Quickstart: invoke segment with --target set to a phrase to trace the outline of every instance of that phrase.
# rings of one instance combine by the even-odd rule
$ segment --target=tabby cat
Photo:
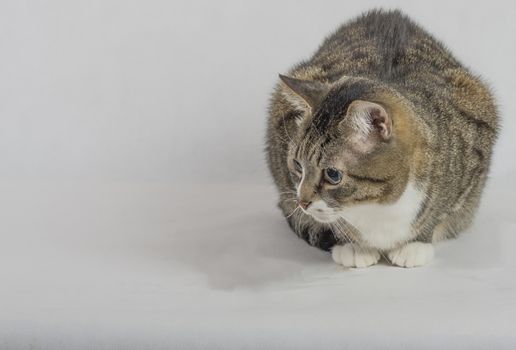
[[[280,196],[279,206],[293,231],[310,244],[331,252],[335,262],[348,267],[366,267],[377,263],[382,257],[394,265],[408,267],[424,265],[432,260],[434,254],[433,241],[455,237],[472,222],[488,173],[492,150],[498,131],[497,109],[490,91],[478,76],[471,74],[441,43],[399,11],[373,10],[345,24],[327,38],[311,58],[298,64],[285,75],[281,75],[271,99],[267,131],[267,149],[268,163]]]

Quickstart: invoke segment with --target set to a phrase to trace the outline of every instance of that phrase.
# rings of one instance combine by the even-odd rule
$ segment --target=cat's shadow
[[[236,215],[232,220],[204,221],[192,222],[190,227],[183,227],[182,232],[172,234],[167,238],[160,239],[159,244],[152,247],[152,254],[181,265],[187,268],[203,274],[211,287],[218,289],[255,288],[300,276],[305,268],[315,266],[326,265],[332,267],[333,263],[329,254],[309,246],[292,232],[279,213],[265,212],[258,212],[245,215]]]

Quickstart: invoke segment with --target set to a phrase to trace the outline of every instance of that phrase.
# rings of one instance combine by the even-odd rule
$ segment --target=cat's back
[[[491,144],[498,128],[498,119],[495,102],[488,86],[477,76],[464,67],[445,46],[428,32],[399,10],[386,11],[379,9],[367,12],[342,26],[324,40],[320,47],[310,59],[296,66],[291,73],[304,79],[334,82],[345,76],[368,78],[384,83],[400,92],[413,103],[427,110],[419,115],[431,123],[440,122],[446,125],[453,119],[458,119],[459,130],[472,122],[490,129],[489,144]]]
[[[323,42],[311,59],[300,64],[296,70],[313,72],[312,78],[333,81],[345,75],[368,77],[387,82],[395,82],[404,79],[412,73],[416,71],[420,73],[424,71],[433,72],[438,70],[460,68],[460,64],[446,48],[436,39],[407,16],[399,11],[372,10],[343,25],[327,38]]]

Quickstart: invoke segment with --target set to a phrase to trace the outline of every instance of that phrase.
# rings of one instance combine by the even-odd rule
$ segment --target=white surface
[[[500,204],[510,199],[500,186],[491,186],[474,229],[456,241],[438,245],[435,261],[428,267],[405,269],[382,265],[356,270],[347,270],[333,263],[331,256],[307,245],[292,234],[274,207],[271,188],[261,186],[211,185],[178,188],[161,184],[44,184],[32,185],[7,183],[1,186],[2,193],[0,263],[0,347],[8,349],[34,345],[48,349],[95,348],[229,348],[355,348],[444,348],[515,348],[516,288],[514,252],[516,222],[512,209]],[[201,215],[196,204],[204,197]]]
[[[258,348],[444,348],[515,348],[516,303],[514,187],[516,114],[514,81],[515,43],[509,35],[516,32],[513,2],[490,1],[480,4],[469,1],[414,2],[408,1],[279,1],[122,1],[114,0],[25,2],[5,0],[0,3],[0,349],[68,349],[81,348]],[[347,271],[333,263],[329,255],[311,248],[291,234],[275,206],[275,196],[265,169],[262,152],[267,98],[278,74],[302,58],[307,58],[336,25],[373,6],[401,7],[454,50],[458,57],[487,78],[497,93],[504,118],[502,135],[497,147],[490,186],[475,227],[456,241],[437,246],[435,262],[425,268],[406,270],[382,265],[363,270]]]

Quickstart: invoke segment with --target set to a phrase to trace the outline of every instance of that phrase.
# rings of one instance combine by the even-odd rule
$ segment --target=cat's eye
[[[294,159],[293,160],[294,167],[297,172],[302,173],[302,166],[298,160]]]
[[[336,169],[332,168],[329,168],[325,169],[325,178],[327,182],[334,185],[339,184],[342,179],[342,172]]]

